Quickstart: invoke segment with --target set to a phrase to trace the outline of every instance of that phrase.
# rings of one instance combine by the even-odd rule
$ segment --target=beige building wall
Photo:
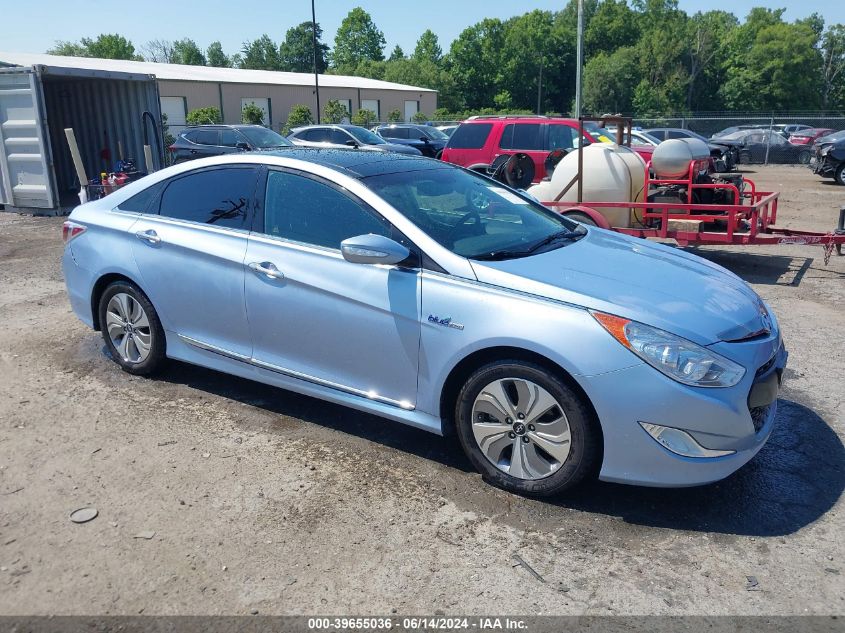
[[[224,123],[241,123],[241,99],[269,99],[271,127],[277,131],[285,125],[290,109],[297,104],[304,104],[315,110],[314,87],[264,84],[227,83],[159,80],[160,97],[185,97],[187,111],[210,106],[221,108]],[[348,100],[352,104],[352,114],[359,109],[362,100],[379,100],[379,120],[386,120],[389,111],[397,109],[404,114],[406,101],[418,102],[418,110],[430,116],[437,107],[437,95],[433,92],[346,88],[320,88],[321,107],[330,99]]]

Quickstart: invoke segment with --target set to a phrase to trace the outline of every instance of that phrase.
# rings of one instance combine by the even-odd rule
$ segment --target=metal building
[[[163,155],[156,144],[162,114],[166,114],[171,133],[178,133],[185,124],[188,111],[210,106],[220,108],[224,123],[240,123],[242,106],[253,102],[265,112],[264,124],[278,131],[284,125],[292,105],[304,104],[315,110],[314,76],[310,74],[206,67],[117,60],[0,52],[0,206],[58,211],[74,204],[79,185],[63,130],[73,127],[89,178],[110,170],[121,148],[125,158],[134,158],[140,169],[159,169]],[[432,113],[437,106],[437,91],[360,77],[320,75],[320,100],[323,105],[330,99],[340,100],[352,114],[359,109],[373,110],[381,121],[397,108],[408,121],[416,112]],[[144,165],[144,139],[153,146],[153,166]],[[151,114],[142,122],[143,112]]]

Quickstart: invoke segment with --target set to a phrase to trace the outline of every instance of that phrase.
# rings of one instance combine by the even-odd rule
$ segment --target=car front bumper
[[[585,385],[601,422],[604,438],[603,462],[599,477],[605,481],[659,487],[680,487],[707,484],[727,477],[752,459],[770,437],[777,411],[777,392],[788,355],[777,334],[770,340],[745,346],[747,374],[739,384],[730,388],[694,388],[677,383],[646,364],[587,378]],[[684,430],[701,446],[708,449],[734,452],[720,457],[685,457],[667,449],[646,432],[641,423],[654,424]]]

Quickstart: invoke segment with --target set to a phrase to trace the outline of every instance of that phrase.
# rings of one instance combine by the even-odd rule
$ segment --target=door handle
[[[151,244],[157,244],[161,242],[161,238],[157,234],[155,230],[150,229],[150,230],[136,232],[135,235],[139,240],[145,241]]]
[[[248,264],[248,267],[257,274],[265,275],[268,278],[281,280],[285,278],[284,274],[272,263],[264,261],[266,262],[253,262]]]

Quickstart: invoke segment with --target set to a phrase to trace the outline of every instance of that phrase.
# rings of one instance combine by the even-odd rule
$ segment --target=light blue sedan
[[[750,460],[770,436],[786,354],[775,317],[750,287],[725,269],[681,251],[576,223],[483,176],[435,160],[352,150],[291,149],[286,152],[230,155],[193,161],[152,174],[102,199],[77,207],[65,224],[64,273],[71,305],[81,320],[101,332],[111,356],[127,373],[152,374],[169,358],[195,364],[348,406],[458,440],[475,467],[493,484],[521,494],[554,495],[597,473],[602,480],[656,486],[692,486],[722,479]]]

